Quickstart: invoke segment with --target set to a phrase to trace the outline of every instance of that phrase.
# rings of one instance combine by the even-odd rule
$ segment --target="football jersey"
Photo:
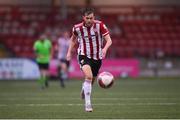
[[[66,59],[66,56],[69,46],[70,43],[69,40],[66,39],[62,37],[58,39],[58,47],[59,45],[58,50],[58,59]],[[70,39],[70,38],[69,37],[69,39]]]
[[[103,41],[103,37],[110,33],[109,32],[109,31],[104,23],[100,21],[96,20],[95,20],[93,25],[89,27],[86,27],[84,24],[84,22],[74,25],[73,30],[72,30],[74,35],[76,35],[78,40],[79,45],[78,50],[78,55],[84,55],[91,59],[91,58],[97,60],[102,59],[102,51]]]
[[[43,41],[38,40],[35,42],[33,47],[36,52],[37,56],[38,55],[36,59],[37,62],[42,63],[48,63],[50,60],[51,53],[51,49],[52,45],[50,40],[46,39],[46,40],[42,42]]]

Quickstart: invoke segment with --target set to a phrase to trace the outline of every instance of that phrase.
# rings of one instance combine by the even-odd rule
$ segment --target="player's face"
[[[84,20],[86,26],[88,26],[88,27],[92,25],[94,21],[94,14],[93,13],[83,16],[83,20]]]

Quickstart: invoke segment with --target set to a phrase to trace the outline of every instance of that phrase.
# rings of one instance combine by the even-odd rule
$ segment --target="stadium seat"
[[[97,15],[100,20],[104,20],[103,22],[107,25],[110,31],[113,42],[113,49],[109,54],[113,51],[115,53],[115,57],[133,57],[138,54],[143,57],[147,57],[153,50],[158,49],[163,49],[165,53],[169,56],[175,55],[176,56],[180,55],[179,49],[180,47],[180,24],[178,21],[179,17],[179,13],[175,10],[170,13],[165,11],[157,12],[154,9],[152,12],[150,7],[148,12],[148,8],[141,9],[143,5],[139,9],[135,8],[131,6],[128,6],[132,11],[112,13],[114,14],[107,13],[97,9]],[[44,32],[49,32],[53,40],[56,40],[60,32],[64,29],[71,30],[73,24],[77,23],[81,20],[81,16],[76,15],[78,10],[69,10],[66,19],[61,18],[60,11],[55,10],[47,11],[51,8],[45,8],[45,11],[41,11],[35,7],[29,7],[27,8],[22,6],[22,8],[13,8],[13,6],[9,12],[9,10],[1,13],[0,25],[1,29],[0,34],[3,38],[2,41],[5,46],[18,56],[31,58],[33,55],[32,47],[34,40],[38,38],[38,35]],[[24,47],[20,46],[24,45]]]

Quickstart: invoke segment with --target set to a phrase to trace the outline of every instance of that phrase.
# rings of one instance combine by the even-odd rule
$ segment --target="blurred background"
[[[107,57],[107,61],[102,69],[114,73],[116,77],[155,77],[153,76],[160,77],[180,76],[180,8],[180,0],[30,0],[0,0],[0,79],[19,79],[36,78],[39,76],[37,66],[33,63],[35,55],[34,57],[33,47],[34,41],[38,39],[40,34],[46,33],[55,45],[58,38],[65,29],[71,32],[71,30],[74,24],[82,21],[81,14],[82,9],[86,7],[91,7],[95,8],[95,14],[97,19],[103,21],[108,26],[113,42],[113,44],[108,53]],[[72,61],[70,73],[75,76],[81,73],[72,73],[76,71],[76,62]],[[52,73],[56,65],[54,61],[51,68],[52,76],[56,76],[56,72]],[[76,54],[74,54],[74,61],[76,58]]]
[[[61,118],[66,119],[115,119],[119,118],[124,119],[179,119],[180,117],[180,61],[180,0],[0,0],[0,119],[30,119],[57,119]],[[56,46],[58,38],[63,36],[63,31],[68,31],[71,33],[73,25],[82,21],[82,17],[81,13],[82,9],[88,7],[94,7],[96,19],[101,20],[106,24],[109,29],[113,43],[107,54],[107,59],[103,60],[103,64],[100,71],[107,71],[112,73],[116,78],[116,80],[111,88],[105,90],[94,83],[93,88],[92,100],[94,109],[93,113],[84,113],[84,103],[80,98],[80,94],[83,78],[76,59],[76,51],[74,51],[73,56],[69,70],[69,80],[65,81],[66,88],[62,88],[58,79],[58,73],[57,68],[58,64],[58,60],[55,54],[50,64],[50,70],[51,80],[48,89],[42,89],[37,81],[40,75],[38,67],[35,61],[35,55],[33,49],[34,42],[38,39],[41,34],[46,34],[55,47]]]

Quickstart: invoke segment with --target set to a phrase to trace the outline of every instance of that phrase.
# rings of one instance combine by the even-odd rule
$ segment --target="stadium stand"
[[[135,6],[117,6],[115,11],[109,11],[113,7],[103,6],[97,8],[97,17],[102,20],[109,25],[110,31],[112,35],[113,42],[113,46],[108,54],[108,57],[151,57],[151,55],[159,51],[163,52],[164,55],[171,57],[180,57],[180,50],[179,52],[180,45],[180,17],[179,8],[172,6]],[[73,24],[81,20],[77,14],[80,8],[75,7],[69,8],[67,18],[65,19],[62,18],[58,8],[52,8],[44,6],[24,6],[16,7],[4,5],[0,5],[0,35],[1,43],[17,57],[24,57],[33,58],[33,53],[32,46],[34,42],[38,37],[38,35],[44,32],[46,33],[50,33],[52,38],[50,39],[56,40],[58,34],[64,29],[71,29]]]

